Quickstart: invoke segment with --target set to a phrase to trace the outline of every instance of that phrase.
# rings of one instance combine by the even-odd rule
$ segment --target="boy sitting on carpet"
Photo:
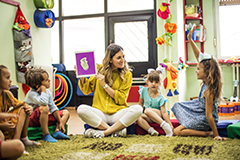
[[[52,94],[47,88],[51,87],[50,86],[50,81],[48,73],[45,70],[41,69],[30,69],[25,73],[25,77],[26,83],[31,89],[27,94],[25,100],[28,104],[33,106],[33,110],[34,110],[31,116],[30,117],[29,127],[37,127],[41,126],[43,134],[43,140],[47,141],[48,142],[59,142],[55,139],[70,139],[70,137],[64,134],[65,132],[65,125],[67,122],[70,116],[69,112],[67,110],[63,110],[59,111],[58,107],[54,103]],[[55,125],[57,122],[57,125],[55,131],[52,135],[52,137],[49,133],[48,126]],[[50,112],[52,114],[47,114]]]

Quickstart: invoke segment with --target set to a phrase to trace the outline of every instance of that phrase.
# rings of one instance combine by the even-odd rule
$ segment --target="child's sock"
[[[23,138],[21,138],[21,140],[25,146],[30,146],[34,145],[38,146],[42,144],[36,141],[32,141],[28,139],[28,136],[27,136]]]
[[[55,131],[52,135],[54,138],[59,139],[69,139],[71,138],[60,131]]]
[[[152,127],[151,126],[148,130],[148,133],[152,136],[158,136],[160,134]]]
[[[166,134],[166,137],[171,137],[173,135],[173,131],[172,131],[171,127],[167,122],[163,121],[160,125],[162,127]]]
[[[49,134],[45,134],[43,137],[43,140],[49,142],[53,143],[58,142],[55,138],[54,138],[48,133]]]

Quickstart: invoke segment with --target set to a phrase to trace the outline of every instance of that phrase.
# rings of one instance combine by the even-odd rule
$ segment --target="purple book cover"
[[[94,51],[85,51],[83,52],[75,52],[76,64],[76,72],[77,78],[82,77],[87,77],[92,76],[96,74],[96,65]]]

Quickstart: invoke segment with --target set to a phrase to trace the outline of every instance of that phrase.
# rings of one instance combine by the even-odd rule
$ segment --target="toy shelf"
[[[190,17],[186,16],[185,11],[185,5],[189,5],[193,2],[189,0],[184,0],[183,3],[183,10],[184,14],[182,15],[184,15],[183,20],[184,18],[184,31],[186,31],[185,27],[187,23],[188,22],[195,21],[199,21],[198,23],[202,25],[203,25],[203,13],[201,10],[201,12],[198,17]],[[188,51],[189,41],[187,40],[186,39],[187,36],[185,32],[184,36],[185,52],[185,61],[187,65],[195,65],[198,63],[196,62],[191,62],[189,59],[188,55]],[[200,49],[203,54],[204,52],[204,41],[202,40],[197,40],[193,42],[200,43]],[[194,4],[198,4],[201,9],[202,10],[202,0],[197,0],[195,1],[196,3]]]

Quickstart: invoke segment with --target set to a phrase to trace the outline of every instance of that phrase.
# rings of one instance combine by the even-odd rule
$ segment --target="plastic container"
[[[240,102],[232,102],[235,106],[235,114],[240,114]]]
[[[53,12],[49,10],[36,10],[34,13],[34,21],[36,26],[42,28],[49,28],[53,27],[53,26],[55,22],[55,16]],[[48,23],[49,20],[51,20],[53,21]]]
[[[225,104],[220,104],[218,108],[218,112],[219,116],[230,115],[231,115],[231,116],[235,114],[235,104],[231,103],[227,103]]]
[[[34,0],[34,4],[36,8],[52,9],[54,6],[54,0]]]

